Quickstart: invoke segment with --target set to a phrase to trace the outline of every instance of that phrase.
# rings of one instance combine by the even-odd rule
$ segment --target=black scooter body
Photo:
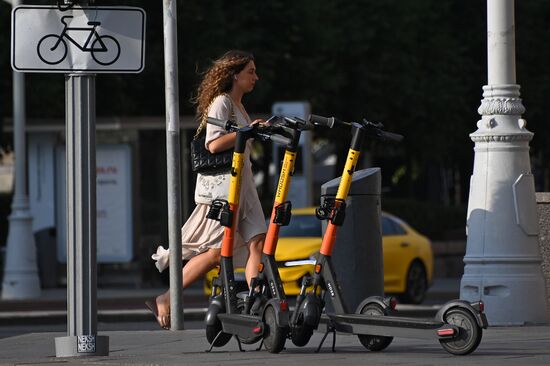
[[[358,307],[355,313],[351,313],[346,309],[341,290],[331,263],[331,255],[338,227],[342,225],[345,215],[345,200],[363,142],[365,136],[377,139],[398,141],[401,136],[381,131],[382,124],[374,124],[364,120],[362,124],[341,122],[331,117],[332,122],[339,122],[352,126],[352,140],[341,182],[333,206],[321,206],[317,211],[317,218],[330,220],[323,238],[320,253],[316,261],[313,277],[313,290],[306,293],[307,281],[302,282],[301,294],[297,299],[296,309],[291,319],[292,337],[293,343],[298,346],[304,346],[309,340],[313,329],[317,328],[318,323],[305,327],[298,321],[306,318],[307,314],[318,314],[323,311],[324,297],[329,297],[335,312],[322,316],[327,325],[327,330],[317,350],[318,352],[330,331],[335,335],[338,331],[357,335],[362,344],[371,351],[382,351],[392,342],[394,336],[427,339],[437,339],[445,350],[451,354],[462,355],[473,352],[480,343],[483,329],[487,328],[487,320],[483,310],[483,302],[469,303],[462,300],[454,300],[446,303],[433,319],[421,319],[395,316],[394,305],[390,299],[377,296],[367,298]],[[318,120],[326,120],[326,117],[314,116]],[[312,297],[318,297],[319,301],[313,301]],[[333,350],[336,342],[333,338]]]
[[[438,312],[434,319],[426,319],[398,316],[398,314],[389,307],[388,301],[381,297],[377,296],[366,298],[358,307],[355,314],[327,314],[329,327],[333,327],[336,331],[358,335],[372,335],[394,337],[430,339],[440,339],[447,336],[440,336],[437,330],[454,329],[457,331],[456,327],[445,323],[445,314],[451,309],[460,308],[470,312],[471,315],[476,318],[477,324],[480,328],[486,329],[488,325],[485,314],[481,313],[475,309],[473,305],[463,300],[453,300],[445,304]],[[361,314],[361,309],[370,304],[377,304],[383,308],[386,315],[382,316],[372,316]]]

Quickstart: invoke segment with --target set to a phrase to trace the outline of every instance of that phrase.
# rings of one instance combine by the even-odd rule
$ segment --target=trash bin
[[[362,300],[370,296],[383,296],[383,263],[382,240],[380,223],[381,207],[380,199],[381,187],[381,175],[380,168],[370,168],[355,172],[347,200],[344,223],[338,230],[332,257],[332,262],[348,311],[354,312]],[[327,197],[335,198],[341,178],[339,177],[323,184],[321,188],[321,201]],[[333,311],[332,304],[327,300],[327,312]],[[323,221],[323,235],[326,229],[327,222]]]
[[[55,228],[45,228],[34,233],[35,239],[37,258],[37,262],[41,286],[41,288],[53,288],[57,287],[57,255],[56,232]]]

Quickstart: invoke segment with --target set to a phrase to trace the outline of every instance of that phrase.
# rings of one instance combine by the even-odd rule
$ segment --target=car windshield
[[[289,226],[281,226],[279,233],[279,237],[318,237],[322,236],[321,221],[317,219],[315,215],[292,215],[292,217]],[[266,223],[269,224],[269,221]]]
[[[288,226],[280,226],[279,237],[322,237],[322,222],[314,215],[293,215]],[[381,227],[383,236],[404,235],[407,233],[400,224],[388,216],[382,215],[381,218]],[[266,219],[266,225],[269,225],[269,219]]]

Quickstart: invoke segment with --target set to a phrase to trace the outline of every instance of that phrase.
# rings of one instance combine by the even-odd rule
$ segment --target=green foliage
[[[271,1],[243,0],[236,2],[217,0],[190,0],[178,2],[179,86],[181,114],[194,114],[194,109],[190,102],[203,71],[212,60],[232,48],[249,50],[255,54],[260,80],[254,93],[245,99],[249,112],[269,112],[274,101],[307,100],[315,113],[336,116],[348,120],[367,118],[384,123],[389,130],[404,134],[406,138],[398,148],[371,146],[373,156],[398,155],[409,172],[415,170],[421,174],[403,176],[402,187],[393,187],[408,196],[418,191],[422,174],[433,165],[461,171],[462,186],[467,187],[473,159],[473,144],[467,135],[476,129],[477,113],[486,79],[486,2],[422,0],[358,0],[354,1],[334,0],[275,0]],[[141,0],[131,2],[98,0],[97,5],[128,5],[143,7],[147,14],[145,71],[137,75],[114,74],[97,76],[97,115],[160,115],[164,113],[164,75],[162,2]],[[550,118],[545,101],[550,91],[550,76],[545,70],[550,54],[546,46],[550,40],[550,30],[547,26],[550,15],[550,2],[542,0],[516,2],[518,82],[522,87],[530,129],[536,133],[532,146],[544,165],[550,153],[550,146],[544,143],[550,134],[543,124]],[[62,75],[31,74],[27,77],[28,117],[62,117],[64,113],[64,81]],[[11,79],[9,69],[9,5],[2,1],[0,8],[0,71],[0,100],[11,100]],[[348,131],[336,130],[323,133],[334,141],[339,156],[344,156],[348,137]],[[0,117],[11,115],[11,104],[1,104]]]
[[[394,199],[382,197],[382,210],[399,217],[405,221],[419,232],[433,240],[464,239],[465,235],[466,217],[467,211],[465,206],[446,206],[441,204],[421,201],[410,199]]]

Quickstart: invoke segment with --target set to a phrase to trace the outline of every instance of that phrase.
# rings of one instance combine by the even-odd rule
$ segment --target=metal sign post
[[[109,337],[97,335],[97,284],[96,163],[95,128],[95,74],[102,72],[139,72],[143,69],[145,12],[138,8],[72,7],[76,4],[88,5],[90,1],[65,0],[69,8],[25,6],[15,8],[12,13],[12,68],[17,71],[38,72],[61,72],[66,74],[66,177],[67,187],[66,210],[67,264],[67,336],[55,338],[56,357],[93,356],[109,355]]]
[[[177,17],[176,0],[163,1],[165,62],[166,136],[167,160],[167,184],[168,206],[168,230],[170,254],[169,264],[170,276],[170,286],[171,330],[180,330],[184,328],[183,315],[182,266],[181,255],[182,251],[181,240],[181,216],[180,141],[179,101],[177,57]]]
[[[95,75],[85,75],[71,74],[66,77],[66,139],[67,202],[66,206],[67,244],[67,336],[55,338],[56,357],[61,357],[85,355],[109,355],[108,336],[97,336],[97,300],[96,209],[96,172],[95,149]]]

